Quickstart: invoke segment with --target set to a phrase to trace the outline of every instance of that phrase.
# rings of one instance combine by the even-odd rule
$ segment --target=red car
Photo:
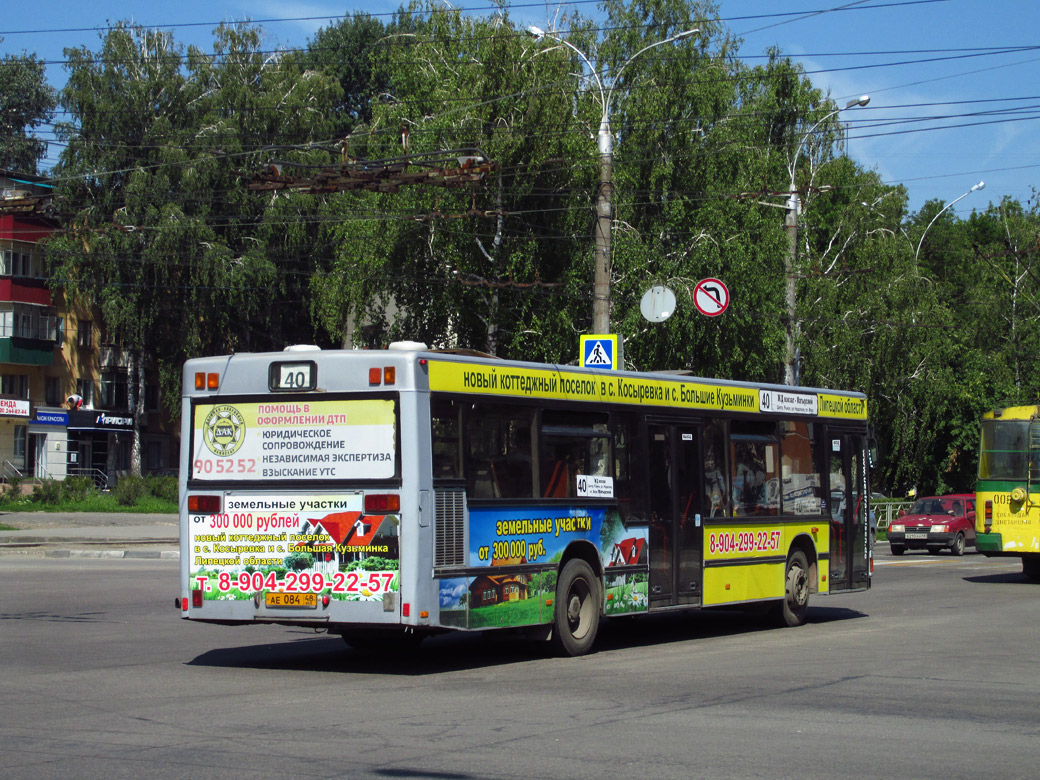
[[[887,530],[887,536],[893,555],[900,555],[907,549],[927,549],[931,554],[947,548],[955,555],[963,555],[967,545],[975,546],[975,496],[971,494],[954,494],[942,496],[918,498],[908,512],[891,524]]]

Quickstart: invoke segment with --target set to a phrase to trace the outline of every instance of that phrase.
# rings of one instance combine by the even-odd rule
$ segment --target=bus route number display
[[[289,391],[312,390],[316,388],[316,377],[317,371],[316,364],[311,361],[295,361],[293,362],[276,362],[271,364],[269,372],[269,390],[274,391]]]

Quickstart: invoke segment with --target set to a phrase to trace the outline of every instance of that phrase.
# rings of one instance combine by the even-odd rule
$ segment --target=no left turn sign
[[[694,293],[694,302],[697,309],[701,314],[711,317],[721,315],[729,305],[730,295],[728,288],[722,281],[714,278],[706,278],[697,283]]]

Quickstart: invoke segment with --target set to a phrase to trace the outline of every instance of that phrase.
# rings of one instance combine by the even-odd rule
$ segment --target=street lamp
[[[596,200],[596,220],[592,329],[594,334],[610,334],[611,276],[612,178],[613,138],[610,128],[610,110],[615,88],[625,68],[643,53],[653,48],[689,37],[699,32],[699,28],[687,30],[643,47],[625,61],[617,72],[610,80],[610,85],[606,87],[586,54],[565,39],[530,24],[526,30],[538,39],[546,37],[565,45],[577,54],[588,68],[596,84],[601,110],[601,117],[597,139],[600,162],[599,183]]]
[[[959,201],[978,190],[984,189],[985,185],[985,181],[980,181],[978,184],[974,185],[966,192],[950,202],[934,216],[925,229],[920,239],[915,254],[915,267],[917,264],[919,254],[926,234],[930,228],[935,222],[939,216]]]
[[[851,108],[866,106],[870,100],[869,94],[846,102],[844,107],[836,108],[812,125],[799,141],[789,167],[790,182],[788,199],[786,203],[785,229],[788,239],[788,246],[785,258],[785,305],[787,316],[785,361],[784,368],[784,385],[795,385],[798,381],[798,373],[796,365],[796,339],[798,328],[796,316],[796,282],[794,272],[796,266],[798,246],[798,216],[801,210],[801,204],[795,179],[798,159],[802,147],[815,130],[826,121],[840,112]]]

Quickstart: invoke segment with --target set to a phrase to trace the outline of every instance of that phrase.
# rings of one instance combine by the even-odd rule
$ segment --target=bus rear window
[[[397,429],[396,398],[386,398],[291,401],[279,398],[275,401],[236,401],[195,404],[193,409],[192,452],[190,480],[218,482],[325,480],[382,480],[397,477]]]
[[[983,420],[982,425],[980,454],[978,475],[980,479],[1026,480],[1027,476],[1029,420]]]

